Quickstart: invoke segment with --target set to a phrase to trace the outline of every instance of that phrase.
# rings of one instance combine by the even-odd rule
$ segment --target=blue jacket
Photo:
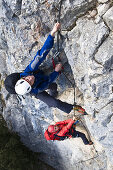
[[[41,71],[39,69],[39,65],[46,59],[46,57],[48,54],[50,50],[53,46],[54,42],[54,37],[52,37],[49,33],[49,35],[46,40],[42,48],[39,50],[38,51],[35,57],[34,58],[26,68],[23,73],[20,74],[20,78],[23,77],[30,75],[34,75],[35,77],[35,81],[32,87],[32,89],[30,93],[34,94],[38,94],[38,93],[43,91],[47,89],[50,84],[58,77],[59,74],[60,73],[55,71],[53,72],[49,75],[50,76],[44,75],[43,71]],[[37,74],[33,74],[33,72],[36,72],[38,70],[40,71],[36,73]]]

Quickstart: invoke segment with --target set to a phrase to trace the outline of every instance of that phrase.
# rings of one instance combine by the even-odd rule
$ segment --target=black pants
[[[48,90],[49,88],[49,94],[45,91],[42,92],[34,96],[39,99],[45,103],[50,107],[54,107],[59,109],[67,113],[70,113],[73,108],[73,105],[71,104],[65,103],[67,102],[63,102],[60,100],[55,98],[54,96],[56,96],[58,94],[57,89],[57,85],[56,83],[52,83],[49,87]]]
[[[87,139],[85,134],[81,132],[74,130],[74,132],[72,136],[75,137],[80,137],[85,145],[89,144],[89,143],[88,139]]]

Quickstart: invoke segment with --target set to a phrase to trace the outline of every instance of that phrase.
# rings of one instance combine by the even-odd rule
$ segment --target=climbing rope
[[[73,86],[74,92],[74,108],[76,104],[76,86],[74,81],[74,88]],[[75,108],[74,110],[74,117],[75,115]]]
[[[97,155],[93,157],[85,160],[80,161],[74,164],[77,164],[89,161],[94,159],[98,157],[100,155]]]
[[[59,62],[61,62],[60,53],[59,42],[59,38],[61,34],[59,29],[58,31],[57,34],[57,51],[53,57],[52,58],[53,68],[55,68],[55,64],[54,60],[57,56]],[[61,15],[61,9],[63,0],[61,0],[59,3],[59,11],[57,21],[59,24],[61,21],[60,17]],[[61,73],[65,76],[65,77],[70,83],[72,86],[73,88],[74,86],[74,85],[64,72]],[[62,70],[64,70],[64,68],[62,65]]]
[[[57,51],[53,57],[52,59],[53,67],[54,68],[55,68],[55,64],[54,60],[57,56],[59,62],[61,62],[60,53],[59,42],[59,38],[61,34],[59,29],[58,31],[57,34]],[[61,8],[63,0],[61,0],[59,3],[59,11],[57,21],[59,24],[61,21],[60,17],[61,15]],[[74,85],[64,72],[62,72],[66,78],[70,83],[72,86],[73,88],[74,86]],[[62,68],[63,69],[64,69],[63,65]]]
[[[57,34],[57,51],[53,57],[52,59],[53,67],[54,68],[55,68],[55,64],[54,59],[55,58],[57,57],[59,62],[61,62],[60,53],[59,42],[59,38],[61,34],[59,29],[58,31]],[[74,83],[71,81],[65,73],[65,72],[62,71],[62,73],[71,85],[73,87],[74,91],[74,104],[73,104],[75,108],[76,104],[76,85],[74,80]],[[57,19],[57,23],[58,21],[60,24],[61,20],[60,18],[61,14],[61,9],[63,0],[61,0],[59,3],[59,11]],[[75,111],[80,109],[79,108],[79,107],[75,109],[74,110],[74,117],[75,115]],[[81,108],[81,111],[82,115],[85,111],[84,109],[82,110]],[[64,70],[64,68],[62,65],[62,70]]]
[[[59,42],[59,38],[61,34],[59,29],[58,31],[57,34],[57,51],[54,56],[54,58],[53,57],[52,60],[53,66],[55,69],[55,64],[54,59],[56,57],[57,57],[59,62],[61,62],[60,53]],[[70,83],[72,86],[74,90],[74,106],[76,106],[76,85],[74,80],[74,83],[70,80],[64,72],[62,72],[63,74]],[[81,119],[81,117],[83,114],[78,117],[76,118],[81,122],[83,126],[86,130],[90,141],[91,141],[90,133],[88,129],[84,124]],[[62,4],[63,0],[61,0],[59,3],[59,12],[57,22],[59,22],[60,23],[61,9]],[[78,162],[78,163],[82,163],[83,162],[88,161],[95,158],[99,156],[97,151],[94,145],[93,143],[93,145],[94,149],[97,155],[96,156],[86,160]],[[74,110],[74,116],[76,117],[75,111],[77,110],[75,108]],[[83,109],[84,115],[86,112],[84,110],[85,109]],[[75,124],[79,122],[77,120]],[[64,69],[63,66],[62,69]]]
[[[61,8],[63,0],[61,0],[59,4],[60,4],[59,7],[59,12],[57,21],[60,23],[61,22],[60,18],[61,14]],[[60,30],[58,30],[57,35],[57,50],[59,53],[59,42]],[[59,61],[61,61],[60,56],[59,58],[59,54],[58,57]]]
[[[80,161],[74,164],[79,164],[85,162],[92,160],[93,160],[98,157],[99,157],[98,151],[96,149],[94,145],[95,144],[92,145],[95,151],[96,155],[88,159]],[[84,128],[85,129],[86,129],[89,140],[90,142],[91,140],[90,133],[88,129],[84,124],[80,118],[79,116],[79,120],[78,120],[74,123],[75,125],[79,122],[81,122]]]

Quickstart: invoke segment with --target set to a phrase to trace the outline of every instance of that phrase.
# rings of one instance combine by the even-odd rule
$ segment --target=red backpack
[[[60,132],[59,131],[55,134],[50,133],[48,130],[49,129],[47,129],[44,134],[44,135],[47,141],[48,140],[63,140],[69,137],[66,136],[60,136],[56,135]]]

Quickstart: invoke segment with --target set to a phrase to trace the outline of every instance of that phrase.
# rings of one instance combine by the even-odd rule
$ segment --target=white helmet
[[[15,92],[20,95],[23,95],[30,92],[32,88],[30,84],[25,80],[23,79],[19,79],[21,80],[18,80],[15,86]]]

